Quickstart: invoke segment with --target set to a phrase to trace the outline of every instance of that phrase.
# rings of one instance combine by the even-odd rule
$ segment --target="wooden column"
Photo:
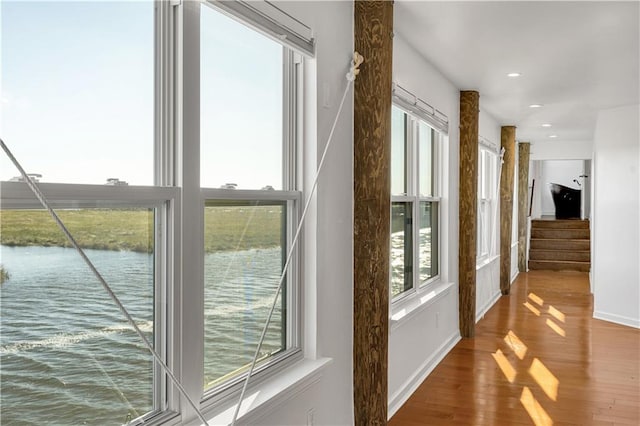
[[[526,262],[527,236],[528,199],[529,195],[528,188],[529,161],[530,155],[530,143],[526,142],[520,142],[518,152],[519,158],[518,181],[518,239],[519,243],[518,248],[518,268],[520,272],[526,272],[527,268]]]
[[[501,130],[501,145],[505,150],[500,180],[500,243],[500,254],[501,258],[500,275],[500,287],[502,295],[508,295],[510,291],[511,267],[511,247],[514,185],[515,161],[515,138],[516,126],[503,126]]]
[[[391,111],[393,3],[385,1],[356,1],[354,13],[354,49],[364,56],[364,60],[354,86],[354,295],[353,353],[354,424],[358,426],[387,425],[388,327],[389,291],[390,199]]]
[[[476,286],[477,211],[478,175],[478,137],[479,115],[479,93],[475,91],[460,91],[460,156],[459,179],[459,324],[461,336],[466,338],[475,336]]]

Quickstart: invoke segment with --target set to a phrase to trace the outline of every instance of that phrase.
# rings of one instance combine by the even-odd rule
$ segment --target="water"
[[[121,425],[153,409],[153,362],[149,352],[74,250],[56,247],[7,247],[1,246],[1,262],[11,277],[0,288],[0,424],[5,425]],[[279,275],[282,254],[278,248],[209,254],[205,255],[205,359],[204,376],[207,384],[241,367],[251,360]],[[88,255],[151,342],[154,333],[153,256],[145,253],[87,250]],[[281,314],[278,308],[263,353],[273,353],[281,349]]]

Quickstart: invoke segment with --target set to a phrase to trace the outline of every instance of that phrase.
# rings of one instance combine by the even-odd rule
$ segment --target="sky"
[[[154,95],[154,7],[152,1],[105,1],[43,2],[10,0],[0,2],[1,23],[0,104],[0,135],[28,173],[42,173],[44,182],[104,184],[108,178],[118,178],[133,185],[153,185]],[[278,44],[203,5],[201,22],[201,186],[216,188],[226,183],[237,183],[239,188],[258,189],[268,185],[281,189],[282,49]],[[0,152],[0,180],[7,180],[19,174],[4,154]]]

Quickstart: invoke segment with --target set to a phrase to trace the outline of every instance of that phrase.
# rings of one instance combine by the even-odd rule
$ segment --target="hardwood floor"
[[[574,272],[532,271],[520,275],[512,287],[511,295],[501,298],[477,325],[475,338],[461,340],[388,423],[392,426],[445,425],[640,425],[640,330],[592,319],[592,301],[587,273]]]

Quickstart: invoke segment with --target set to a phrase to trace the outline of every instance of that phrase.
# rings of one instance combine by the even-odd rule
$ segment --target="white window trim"
[[[486,176],[480,173],[478,175],[479,182],[478,199],[478,212],[479,214],[481,202],[489,203],[489,226],[485,238],[489,238],[488,245],[488,251],[485,253],[478,251],[476,255],[476,265],[477,269],[489,264],[499,256],[497,240],[497,231],[499,224],[497,217],[497,211],[499,207],[499,192],[497,186],[499,181],[498,170],[498,163],[500,160],[497,146],[485,138],[481,137],[479,139],[478,171],[486,173],[486,170],[481,170],[480,163],[484,151],[490,158],[491,164],[489,172],[491,175],[488,192],[489,196],[482,199],[481,179],[485,180]],[[481,224],[478,222],[478,238],[480,241]]]
[[[193,401],[201,401],[200,408],[210,420],[216,420],[225,402],[235,407],[238,391],[229,393],[229,399],[211,398],[203,401],[204,311],[204,261],[201,255],[204,241],[203,216],[204,199],[208,197],[266,199],[291,199],[300,207],[302,194],[298,191],[256,191],[200,189],[200,134],[199,80],[200,68],[200,2],[174,2],[156,1],[155,68],[155,106],[154,181],[157,186],[114,186],[38,183],[54,208],[69,207],[72,201],[74,207],[157,207],[164,209],[167,222],[161,229],[162,242],[166,248],[156,272],[163,276],[156,284],[158,312],[162,312],[160,352]],[[296,326],[300,336],[297,350],[281,355],[288,361],[271,368],[272,372],[252,380],[247,396],[255,392],[261,396],[241,412],[242,421],[264,415],[264,411],[317,382],[322,371],[332,361],[327,358],[316,358],[315,348],[306,345],[304,332],[315,328],[300,319],[305,317],[304,306],[313,307],[314,300],[302,299],[303,287],[293,297],[297,298],[299,322]],[[149,424],[183,424],[195,418],[194,410],[160,371],[155,376],[154,386],[166,390],[157,406],[157,411],[142,417]],[[1,208],[41,208],[24,182],[1,182]],[[298,151],[286,149],[284,156],[297,159],[296,164],[309,164],[308,156],[314,155],[310,148],[303,155],[301,147]],[[301,114],[295,121],[283,124],[299,136],[303,134]],[[290,99],[294,99],[301,112],[304,98],[302,92],[291,91],[284,94]],[[287,171],[285,178],[287,183],[309,173],[300,169]],[[308,80],[309,76],[299,67],[289,78]],[[314,236],[298,243],[300,253],[306,252]],[[299,66],[301,57],[292,53],[289,60]],[[310,277],[300,268],[296,275]]]
[[[166,272],[170,269],[176,256],[177,240],[173,232],[176,228],[176,213],[180,208],[180,189],[174,187],[118,186],[49,183],[38,183],[39,188],[52,209],[148,208],[156,211],[154,228],[155,246],[154,255],[155,259],[154,278],[154,346],[161,357],[174,372],[177,364],[168,357],[169,343],[173,338],[172,324],[173,312],[172,308],[164,303],[174,287],[172,276]],[[175,404],[165,390],[167,383],[166,375],[154,360],[153,384],[153,411],[143,414],[137,421],[156,423],[177,417]],[[36,209],[40,210],[44,208],[25,182],[1,182],[0,187],[0,205],[4,210],[21,209]],[[132,424],[138,423],[134,419]]]
[[[266,36],[290,48],[298,51],[310,57],[315,56],[315,42],[311,28],[268,1],[254,1],[205,0],[209,5]]]
[[[411,159],[405,166],[405,174],[410,177],[406,190],[410,195],[391,195],[391,203],[398,202],[412,203],[413,225],[412,230],[414,243],[412,260],[414,268],[412,275],[413,281],[412,288],[398,294],[394,297],[390,293],[391,303],[390,315],[393,319],[404,308],[407,303],[415,305],[414,298],[424,298],[424,294],[430,294],[433,288],[438,287],[442,282],[443,273],[442,268],[442,223],[443,199],[442,194],[443,152],[446,135],[423,117],[399,102],[394,98],[393,106],[404,112],[409,118],[405,123],[406,139],[410,141],[407,150],[407,157]],[[416,242],[419,230],[417,222],[419,215],[419,202],[436,202],[438,207],[437,213],[438,221],[437,231],[438,235],[437,247],[438,263],[438,273],[421,283],[419,273],[419,246]],[[420,121],[435,130],[437,137],[432,141],[434,148],[432,161],[433,173],[433,196],[420,196],[418,171],[413,160],[419,157],[418,125]],[[390,267],[389,274],[389,282],[391,282],[392,272]]]
[[[297,261],[292,262],[287,273],[287,278],[294,280],[294,284],[288,286],[287,299],[288,312],[287,321],[287,341],[291,343],[292,348],[285,348],[281,353],[274,355],[270,361],[264,365],[255,367],[250,383],[254,386],[266,380],[275,375],[292,363],[302,359],[302,334],[301,313],[302,297],[300,265],[301,252],[299,244],[292,257]],[[201,206],[203,210],[207,201],[260,201],[287,202],[287,216],[296,220],[287,222],[287,252],[291,244],[299,219],[302,201],[300,192],[296,191],[262,190],[238,190],[202,188],[201,193]],[[202,400],[205,407],[214,406],[235,400],[246,375],[239,376],[205,391]]]
[[[194,320],[189,318],[181,324],[182,342],[181,355],[184,368],[183,385],[188,390],[192,399],[201,401],[200,406],[206,417],[213,419],[220,414],[221,407],[235,407],[242,383],[235,382],[228,386],[220,387],[217,393],[204,393],[202,383],[202,366],[204,362],[204,347],[201,343],[204,332],[204,262],[201,256],[189,256],[204,246],[204,199],[253,199],[274,200],[291,199],[301,207],[301,191],[287,191],[301,175],[301,171],[284,168],[284,190],[231,190],[208,188],[200,188],[200,156],[199,152],[200,110],[200,95],[199,78],[182,79],[182,76],[199,76],[200,66],[200,7],[206,7],[197,2],[183,2],[177,9],[179,28],[176,32],[178,49],[176,55],[183,68],[178,70],[176,83],[177,143],[176,157],[184,164],[197,165],[186,170],[178,170],[176,183],[183,187],[181,215],[196,219],[191,223],[182,225],[182,304],[183,318],[193,306],[198,306],[197,314],[192,314],[192,318],[198,317],[199,322],[194,328],[190,325]],[[309,361],[303,353],[304,345],[304,302],[302,298],[303,290],[301,286],[292,296],[297,298],[296,331],[298,335],[297,348],[278,355],[265,371],[256,370],[248,386],[247,396],[257,391],[264,397],[269,394],[269,383],[278,383],[282,392],[291,387],[286,377],[295,377],[295,382],[307,380],[317,374],[326,365],[326,361],[312,363],[313,368],[308,368]],[[293,74],[285,70],[284,105],[295,100],[300,113],[302,105],[302,91],[292,90],[294,83],[304,81],[300,55],[291,52],[285,59],[287,63],[286,69],[297,68]],[[283,153],[283,164],[300,163],[301,155],[301,142],[297,142],[297,149],[290,149],[293,144],[288,135],[301,136],[302,113],[293,120],[283,120],[286,148]],[[193,418],[194,414],[187,404],[182,403],[182,422]],[[254,415],[263,409],[254,402],[249,411]],[[302,266],[293,272],[298,278],[303,276]],[[301,257],[303,243],[302,239],[298,244],[298,252]],[[301,208],[297,208],[296,217],[301,213]],[[239,418],[244,419],[244,408]],[[288,110],[283,113],[289,117]],[[288,232],[291,238],[294,232]]]

